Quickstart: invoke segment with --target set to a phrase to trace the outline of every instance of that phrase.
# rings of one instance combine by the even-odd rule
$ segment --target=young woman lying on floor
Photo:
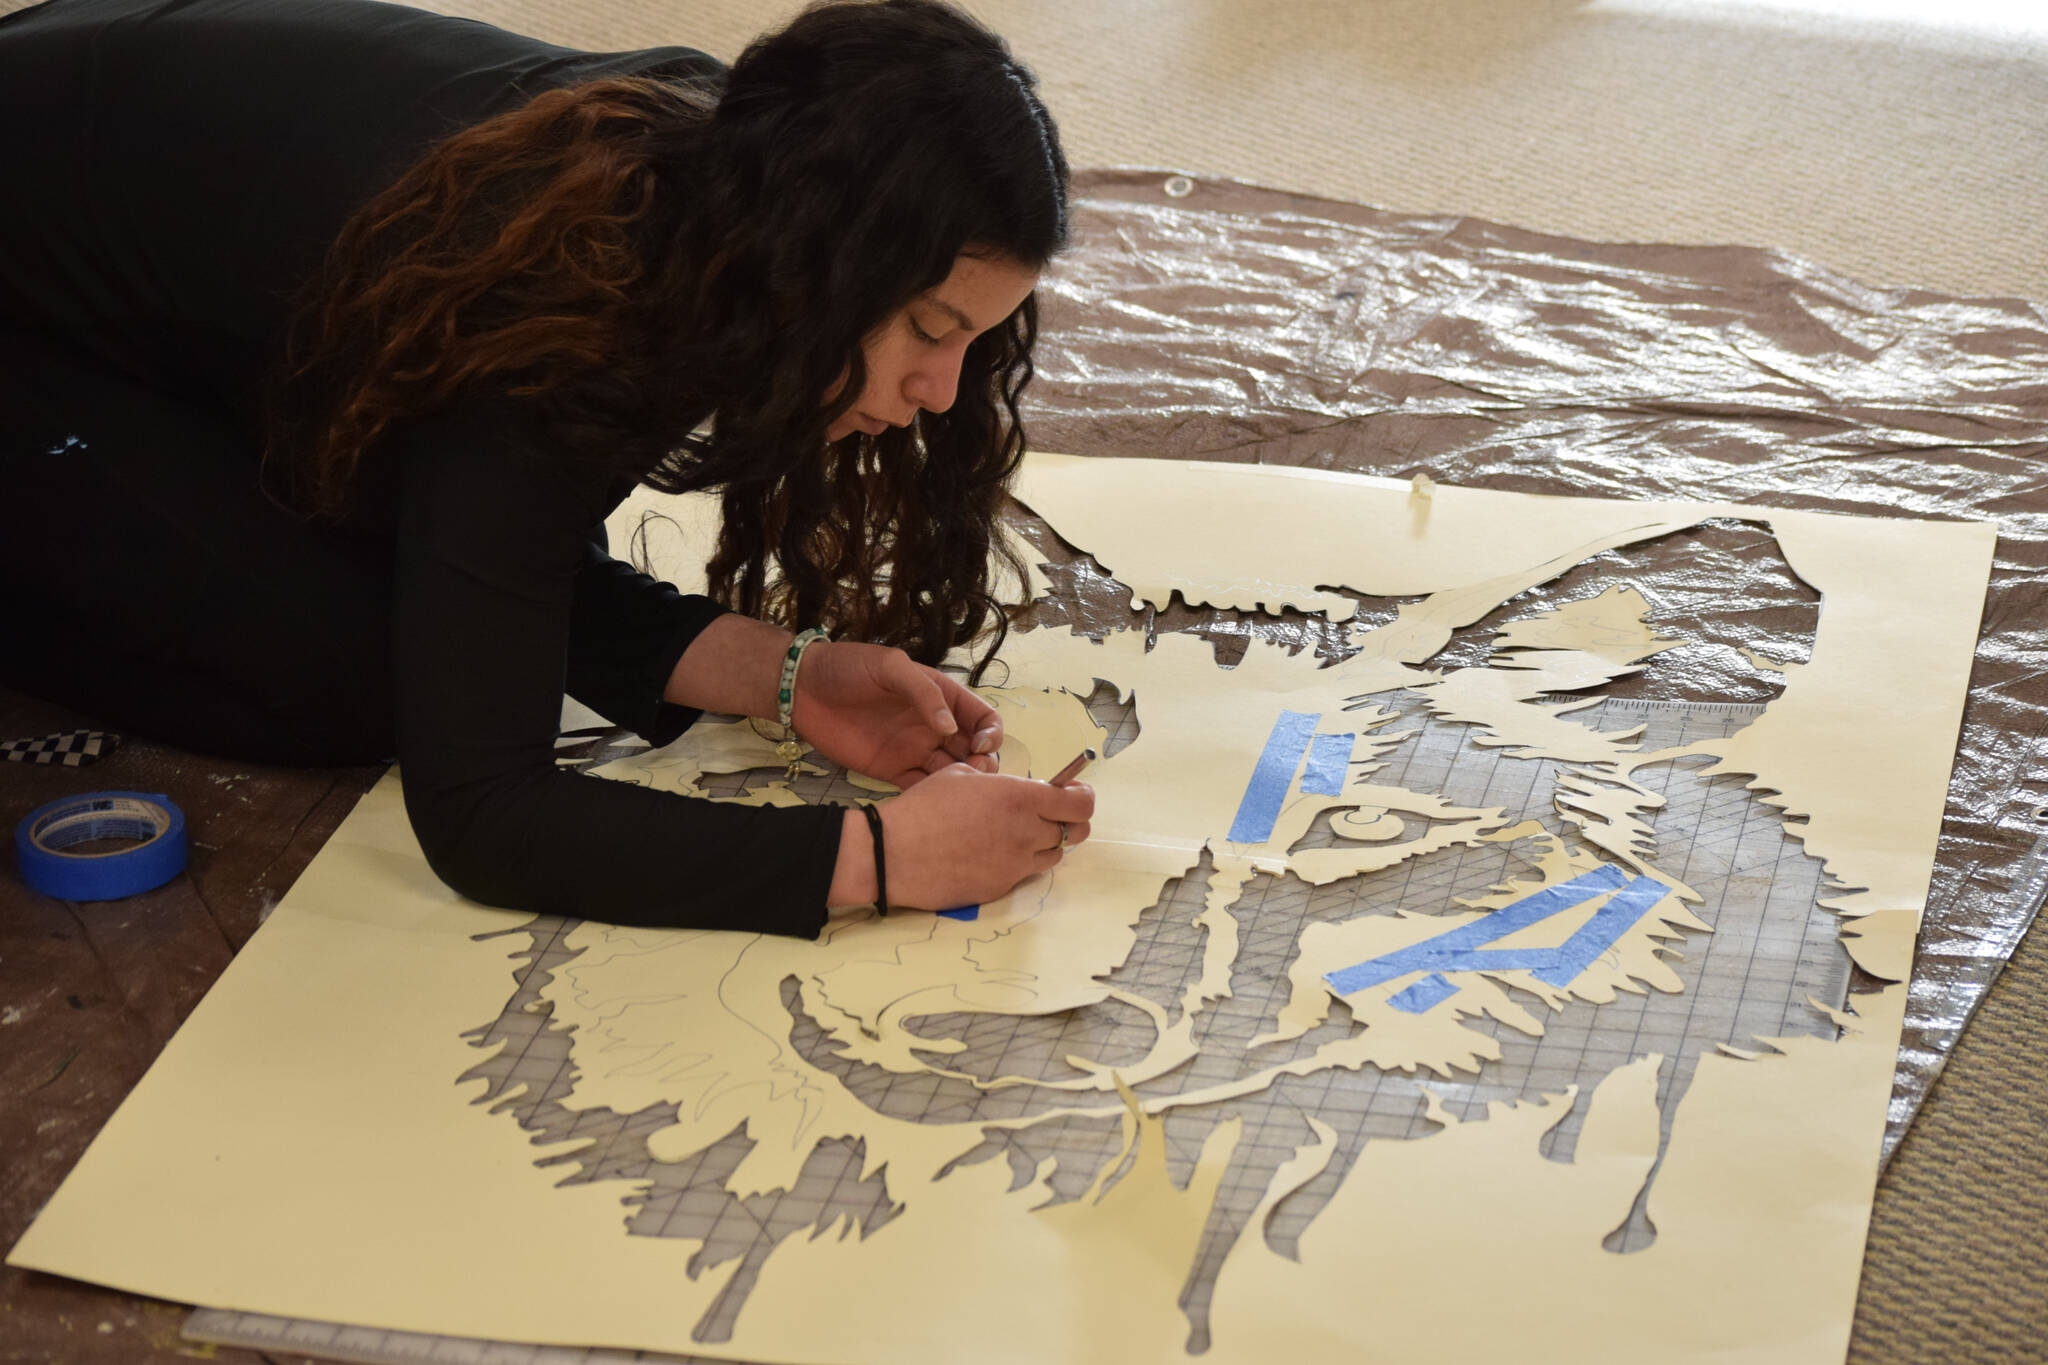
[[[816,934],[832,908],[875,902],[881,861],[888,905],[937,909],[999,897],[1087,836],[1093,793],[995,773],[996,713],[935,665],[950,650],[1001,635],[989,564],[998,500],[1024,449],[1016,401],[1031,372],[1036,278],[1067,238],[1067,167],[1030,75],[978,23],[933,0],[823,5],[752,45],[730,68],[687,48],[598,55],[372,0],[54,0],[0,20],[0,118],[9,129],[0,217],[0,572],[13,618],[4,681],[162,741],[226,756],[307,765],[399,758],[410,817],[430,864],[453,889],[487,903],[622,922]],[[556,767],[553,746],[564,689],[611,720],[665,744],[706,709],[784,721],[826,757],[904,787],[875,810],[747,808],[582,777]],[[685,596],[609,557],[603,519],[641,484],[722,491],[725,528],[708,564],[711,598]]]

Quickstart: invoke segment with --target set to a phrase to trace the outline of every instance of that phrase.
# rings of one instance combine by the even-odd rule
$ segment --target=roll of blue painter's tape
[[[177,876],[187,865],[186,821],[181,810],[164,795],[114,791],[85,794],[53,801],[32,812],[17,825],[15,840],[21,877],[33,889],[55,898],[82,901],[119,899],[158,887]],[[110,850],[74,851],[80,844],[111,839],[139,841],[130,846]]]

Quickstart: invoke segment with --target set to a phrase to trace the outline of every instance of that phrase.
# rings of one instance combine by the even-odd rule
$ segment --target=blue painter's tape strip
[[[1440,974],[1431,974],[1391,997],[1388,1003],[1398,1010],[1421,1015],[1459,991],[1459,987]]]
[[[1351,734],[1318,734],[1313,736],[1301,784],[1303,793],[1332,796],[1341,794],[1356,736]]]
[[[162,886],[185,869],[187,858],[186,825],[182,811],[164,795],[113,791],[60,799],[34,810],[17,825],[15,836],[18,864],[23,880],[35,890],[55,898],[78,901],[114,900]],[[138,840],[132,847],[89,853],[68,851],[78,845],[103,838]]]
[[[1668,893],[1670,888],[1652,878],[1639,877],[1617,892],[1557,950],[1556,964],[1533,972],[1538,980],[1557,986],[1566,985],[1606,951]]]
[[[1630,879],[1613,865],[1602,864],[1599,868],[1552,887],[1542,889],[1504,907],[1483,919],[1471,922],[1427,942],[1424,946],[1452,949],[1481,946],[1548,918],[1602,893],[1618,889]]]
[[[1557,961],[1558,949],[1476,951],[1487,944],[1628,883],[1629,877],[1611,865],[1603,864],[1600,868],[1525,897],[1486,916],[1419,943],[1325,975],[1325,979],[1338,995],[1347,995],[1417,971],[1542,969]]]
[[[951,919],[970,922],[978,919],[980,905],[970,905],[937,912],[939,916]]]
[[[1283,711],[1274,725],[1246,789],[1227,838],[1236,844],[1258,844],[1269,839],[1320,715]]]
[[[1515,949],[1473,949],[1437,950],[1417,954],[1412,961],[1410,970],[1434,968],[1438,970],[1523,970],[1536,971],[1554,966],[1559,959],[1560,949],[1553,947]]]

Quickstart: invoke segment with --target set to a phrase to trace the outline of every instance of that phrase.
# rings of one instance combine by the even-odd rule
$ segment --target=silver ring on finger
[[[1059,824],[1060,836],[1058,847],[1062,855],[1069,850],[1069,825],[1065,822],[1056,822]]]

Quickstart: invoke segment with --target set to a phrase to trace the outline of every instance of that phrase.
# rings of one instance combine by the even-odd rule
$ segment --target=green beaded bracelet
[[[829,639],[824,630],[813,628],[799,632],[792,640],[783,660],[778,687],[778,721],[784,736],[777,748],[777,757],[789,765],[788,778],[793,781],[797,775],[803,749],[796,737],[792,723],[794,688],[802,654],[810,645]]]

